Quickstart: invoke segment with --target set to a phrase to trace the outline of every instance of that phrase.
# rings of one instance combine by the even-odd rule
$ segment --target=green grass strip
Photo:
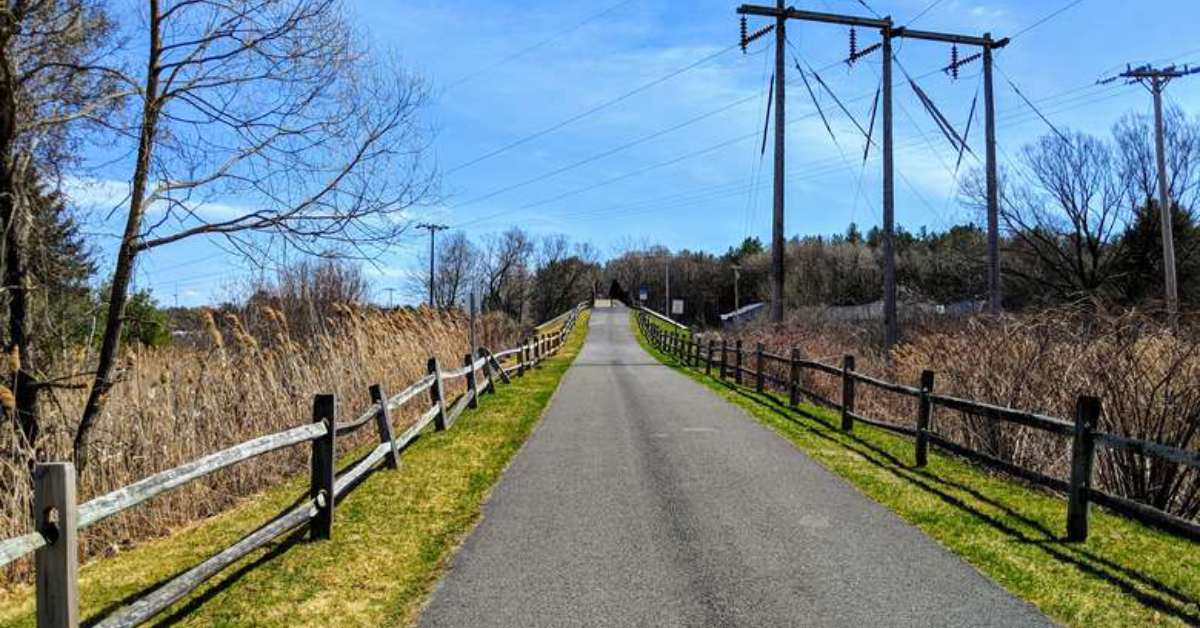
[[[703,384],[792,442],[797,448],[915,526],[1017,596],[1030,601],[1058,623],[1082,626],[1200,625],[1200,545],[1093,508],[1090,537],[1086,543],[1067,543],[1061,540],[1065,530],[1066,501],[1059,496],[1000,476],[966,462],[931,449],[927,468],[913,468],[914,441],[859,423],[850,435],[840,431],[838,414],[805,403],[797,410],[789,408],[785,396],[755,393],[752,389],[703,375],[703,368],[689,368],[651,346],[630,317],[640,344],[658,360]]]
[[[403,454],[400,470],[378,469],[337,505],[332,541],[309,542],[303,528],[236,563],[156,619],[162,623],[197,626],[286,625],[410,625],[458,545],[478,520],[483,501],[543,414],[559,382],[584,343],[588,313],[583,315],[563,350],[509,385],[497,382],[497,395],[484,395],[477,410],[466,410],[448,432],[427,432]],[[222,514],[122,554],[90,563],[81,569],[81,612],[92,621],[136,598],[138,594],[218,552],[279,513],[306,490],[307,478],[298,478]],[[35,626],[33,591],[28,585],[0,596],[0,626]]]

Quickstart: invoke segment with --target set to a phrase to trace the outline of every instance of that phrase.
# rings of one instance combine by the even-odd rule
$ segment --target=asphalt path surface
[[[1051,623],[1030,605],[1015,598],[948,551],[795,449],[792,445],[704,387],[662,365],[637,345],[624,308],[594,310],[585,347],[565,376],[540,425],[516,457],[485,505],[483,519],[462,546],[420,617],[421,627],[514,626],[1043,626]]]

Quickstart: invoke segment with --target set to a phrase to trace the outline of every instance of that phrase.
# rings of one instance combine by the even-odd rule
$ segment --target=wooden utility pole
[[[668,253],[666,257],[665,268],[665,302],[663,312],[664,316],[671,317],[671,311],[670,280],[670,254]]]
[[[786,14],[784,0],[777,0],[775,72],[774,168],[774,180],[772,241],[771,304],[770,320],[777,323],[783,321],[784,273],[784,248],[785,244],[784,225],[785,186],[784,179],[785,155],[785,78]]]
[[[884,297],[884,312],[885,350],[889,350],[899,341],[894,236],[894,158],[893,125],[892,29],[890,18],[881,29],[882,45],[882,78],[883,190],[882,199],[883,203]]]
[[[993,77],[993,49],[995,45],[989,33],[985,33],[983,49],[983,70],[984,74],[986,163],[987,209],[988,277],[988,314],[995,316],[1000,314],[1002,306],[999,248],[999,198],[996,147],[996,131]]]
[[[1010,40],[1006,37],[995,41],[988,32],[981,37],[964,35],[910,30],[901,28],[896,31],[896,36],[961,45],[979,47],[981,52],[959,59],[956,50],[951,62],[943,70],[957,78],[959,68],[982,58],[983,66],[985,113],[985,167],[986,179],[988,264],[987,281],[988,285],[987,310],[990,315],[998,315],[1002,309],[1002,295],[999,238],[999,189],[996,150],[996,124],[993,73],[994,65],[993,52],[1008,45]]]
[[[1103,85],[1121,78],[1127,79],[1130,83],[1138,82],[1150,91],[1153,97],[1155,117],[1156,157],[1158,176],[1158,190],[1165,279],[1165,295],[1169,324],[1173,329],[1177,326],[1179,307],[1173,232],[1173,216],[1166,165],[1165,146],[1165,134],[1162,97],[1166,85],[1172,80],[1200,72],[1200,68],[1169,66],[1157,69],[1148,64],[1135,68],[1127,67],[1126,71],[1114,77],[1100,81]]]
[[[893,57],[892,40],[897,37],[982,47],[985,60],[986,101],[988,133],[989,292],[989,307],[998,312],[1000,301],[998,229],[998,186],[996,174],[994,105],[991,74],[991,51],[1008,45],[1008,39],[994,40],[988,35],[980,37],[916,30],[894,26],[890,17],[872,18],[785,8],[781,1],[775,7],[742,4],[736,11],[742,15],[756,15],[776,18],[777,46],[782,46],[785,41],[783,30],[787,19],[878,29],[881,35],[883,123],[883,217],[885,346],[889,350],[899,339],[899,330],[895,273],[894,220],[894,163],[892,73]],[[783,112],[780,101],[776,104],[776,207],[777,235],[782,233],[782,138]],[[777,49],[776,95],[782,99],[782,53]],[[772,286],[782,286],[782,246],[780,242],[777,261],[779,284],[772,276]],[[764,28],[747,37],[743,26],[742,46],[766,33]],[[976,55],[961,61],[955,60],[945,70],[950,71],[980,57]],[[867,55],[868,49],[861,54],[852,54],[851,61]],[[775,314],[776,302],[772,301],[772,318]]]
[[[448,229],[447,225],[427,223],[421,223],[415,228],[429,230],[430,240],[429,282],[429,304],[431,309],[436,307],[434,296],[435,274],[435,236],[437,232]]]

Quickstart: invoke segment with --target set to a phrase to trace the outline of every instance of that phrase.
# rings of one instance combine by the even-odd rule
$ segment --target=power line
[[[489,71],[501,66],[564,37],[603,17],[633,2],[633,0],[624,0],[594,14],[570,27],[511,54],[495,62],[482,67],[451,82],[443,91],[447,92]]]
[[[914,17],[909,20],[904,26],[907,27],[911,27],[916,22],[943,2],[945,0],[934,0],[922,10]]]
[[[445,174],[451,174],[501,154],[507,151],[554,132],[582,119],[599,112],[662,83],[702,65],[738,47],[738,44],[733,44],[703,57],[696,61],[672,71],[665,75],[650,81],[559,122],[527,135],[445,171]]]
[[[1083,2],[1085,0],[1071,0],[1070,2],[1046,15],[1010,36],[1010,40],[1018,37],[1032,30],[1057,17],[1061,14]]]
[[[461,228],[475,225],[519,211],[541,207],[569,197],[584,193],[694,158],[751,138],[758,138],[758,131],[728,139],[688,153],[604,180],[513,208],[457,224],[456,227]],[[1018,113],[1010,113],[1001,118],[1004,127],[1034,119],[1032,116],[1022,119],[1028,114]],[[1070,89],[1055,95],[1043,97],[1039,102],[1048,102],[1084,90],[1094,88],[1094,84],[1088,84],[1083,86]],[[1072,99],[1089,104],[1099,101],[1091,94],[1083,94]],[[838,158],[825,158],[805,163],[805,167],[818,167]],[[815,112],[792,119],[788,124],[794,124],[816,117]],[[869,93],[846,100],[852,102],[869,98]],[[919,76],[923,78],[941,70],[935,70]],[[1073,107],[1061,109],[1065,111]]]
[[[628,215],[612,213],[616,210],[650,207],[646,211],[660,212],[664,209],[693,206],[697,201],[738,196],[750,189],[746,182],[753,179],[732,182],[699,188],[691,192],[680,193],[609,207],[562,214],[552,214],[542,217],[566,220],[613,215]],[[845,166],[838,157],[829,157],[804,163],[789,171],[788,182],[802,182],[816,180],[843,170]],[[1060,113],[1111,99],[1120,95],[1117,89],[1109,89],[1099,95],[1085,94],[1061,103],[1059,107],[1048,113]],[[1000,127],[1004,128],[1038,119],[1030,112],[1010,113],[1001,119]],[[921,147],[925,142],[917,138],[912,138],[897,145],[897,153],[906,153]],[[1041,99],[1047,101],[1080,91],[1080,88],[1073,88],[1059,94]],[[916,188],[904,177],[906,187]],[[935,215],[945,222],[945,216],[933,211]],[[801,173],[805,176],[794,176]]]

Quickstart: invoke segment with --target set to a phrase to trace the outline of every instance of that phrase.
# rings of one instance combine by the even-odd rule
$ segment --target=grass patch
[[[631,316],[631,324],[641,346],[659,360],[713,390],[792,442],[797,448],[915,526],[1017,596],[1030,601],[1055,621],[1070,625],[1200,625],[1200,545],[1093,508],[1089,540],[1085,543],[1064,543],[1066,501],[1055,494],[1024,485],[931,449],[927,468],[913,468],[914,441],[859,423],[852,434],[841,433],[838,414],[806,404],[797,410],[788,407],[786,398],[705,376],[702,369],[690,368],[650,346]]]
[[[498,382],[496,395],[483,395],[479,409],[465,411],[449,432],[427,432],[403,453],[400,470],[379,469],[337,505],[332,541],[309,542],[304,527],[236,563],[155,619],[160,623],[202,626],[265,625],[409,625],[455,549],[478,519],[483,500],[536,424],[586,337],[588,313],[584,314],[562,351],[508,386]],[[307,477],[290,481],[220,515],[114,557],[94,561],[81,569],[81,612],[91,621],[131,601],[144,591],[216,553],[290,506],[307,487]],[[0,596],[0,626],[35,626],[33,591],[28,585]],[[358,457],[344,456],[346,465]]]

